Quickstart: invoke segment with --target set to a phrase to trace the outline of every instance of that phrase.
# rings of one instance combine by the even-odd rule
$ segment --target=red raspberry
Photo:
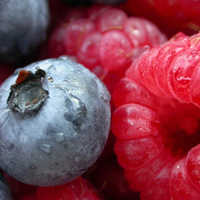
[[[200,61],[200,54],[199,47],[200,43],[199,36],[200,38],[200,33],[199,33],[190,37],[179,34],[167,42],[162,45],[152,48],[141,55],[138,61],[127,70],[126,76],[130,78],[135,79],[132,74],[132,72],[136,66],[138,73],[138,79],[140,79],[143,85],[149,89],[153,93],[158,96],[164,96],[168,98],[173,97],[185,103],[191,103],[190,92],[190,84],[193,76],[195,78],[194,70]]]
[[[89,181],[81,177],[78,178],[74,180],[69,183],[63,185],[51,187],[38,187],[36,191],[36,195],[28,195],[24,196],[22,200],[59,200],[63,199],[68,200],[82,200],[86,199],[91,200],[98,200],[103,199],[100,195],[92,185]]]
[[[150,0],[152,1],[146,0],[135,1],[133,0],[127,0],[127,2],[126,3],[121,5],[120,8],[121,8],[130,15],[136,15],[134,16],[144,17],[150,20],[155,24],[164,32],[170,37],[177,33],[177,32],[181,31],[189,35],[197,33],[199,31],[200,21],[199,13],[200,9],[200,5],[198,1],[184,0],[177,0],[173,1],[169,0],[162,1],[158,0]]]
[[[79,16],[67,13],[66,9],[66,15],[53,32],[50,38],[48,46],[49,56],[52,57],[57,57],[64,54],[70,56],[75,56],[78,62],[84,65],[88,68],[92,70],[101,65],[105,71],[119,74],[120,76],[124,76],[125,71],[138,52],[138,48],[144,47],[146,45],[152,47],[164,42],[166,38],[153,23],[145,19],[133,17],[128,17],[124,11],[111,6],[94,5],[90,7],[85,7],[84,12]]]
[[[167,42],[159,46],[148,49],[133,63],[127,71],[124,78],[120,79],[113,91],[113,102],[116,108],[112,116],[112,130],[117,139],[114,149],[118,159],[119,164],[124,168],[125,174],[131,188],[135,191],[141,191],[141,200],[151,200],[170,199],[177,200],[200,199],[199,179],[200,167],[199,153],[200,151],[200,137],[199,133],[200,127],[200,92],[199,88],[200,72],[200,53],[199,44],[200,33],[194,35],[189,37],[181,33],[179,33]]]
[[[186,169],[186,165],[185,167],[187,161],[186,158],[184,158],[182,159],[176,163],[172,169],[171,178],[171,195],[172,199],[181,200],[195,199],[199,199],[200,197],[199,193],[200,193],[198,188],[194,188],[196,187],[191,182]]]

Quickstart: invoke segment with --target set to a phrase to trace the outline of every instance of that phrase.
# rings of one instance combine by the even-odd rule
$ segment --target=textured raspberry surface
[[[161,33],[155,25],[146,19],[133,17],[128,17],[125,12],[115,7],[100,5],[92,5],[94,6],[86,7],[80,11],[78,7],[66,12],[66,14],[63,19],[52,32],[47,48],[49,57],[57,57],[64,54],[65,55],[71,56],[88,68],[92,70],[100,66],[105,70],[104,74],[112,72],[116,73],[121,76],[124,76],[125,70],[130,66],[131,61],[141,52],[137,50],[147,45],[151,47],[163,43],[166,39],[165,35]]]
[[[50,35],[49,39],[45,44],[40,55],[35,55],[29,60],[23,60],[23,63],[29,63],[40,56],[41,59],[66,55],[84,65],[97,75],[106,85],[112,96],[111,104],[113,113],[112,120],[112,127],[106,147],[98,162],[93,166],[89,179],[100,192],[109,200],[120,200],[124,199],[139,200],[200,200],[200,160],[199,156],[200,148],[200,83],[200,33],[190,36],[193,33],[198,31],[200,26],[200,19],[199,15],[200,5],[198,1],[182,0],[171,1],[147,0],[134,1],[130,0],[123,4],[116,7],[108,5],[96,5],[84,7],[71,7],[59,0],[48,0],[50,5],[51,17]],[[80,177],[70,183],[56,187],[40,188],[29,186],[7,177],[8,182],[13,194],[13,200],[91,200],[104,199],[87,180]],[[14,71],[13,67],[0,65],[0,84]],[[174,33],[178,33],[166,42],[166,35],[171,37]],[[113,156],[113,147],[119,163]]]
[[[112,130],[117,139],[114,149],[118,159],[119,164],[124,168],[125,174],[131,188],[135,191],[141,191],[140,199],[144,200],[151,200],[170,199],[177,200],[200,199],[200,191],[199,186],[200,180],[199,176],[200,164],[199,156],[200,148],[200,138],[199,134],[200,128],[200,92],[199,88],[200,58],[199,44],[200,33],[190,36],[179,33],[166,42],[158,46],[146,49],[137,60],[131,64],[124,77],[117,84],[113,92],[113,102],[116,107],[112,117]]]
[[[173,1],[169,0],[162,1],[156,0],[139,0],[141,1],[128,0],[126,3],[121,5],[120,7],[130,15],[141,16],[139,17],[144,17],[150,20],[154,23],[164,32],[170,37],[177,33],[179,31],[181,31],[185,33],[190,35],[198,32],[199,30],[200,23],[200,19],[199,15],[200,5],[198,1],[184,0],[177,0]]]
[[[58,186],[50,187],[38,187],[35,194],[23,196],[22,200],[98,200],[102,199],[102,195],[101,197],[100,195],[89,181],[81,177],[80,177],[67,184],[62,185]]]

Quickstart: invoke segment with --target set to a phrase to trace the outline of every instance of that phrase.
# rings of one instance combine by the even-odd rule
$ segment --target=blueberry
[[[0,174],[0,199],[3,200],[12,200],[11,192],[9,187],[5,179],[1,173]]]
[[[110,127],[110,96],[104,84],[91,72],[82,65],[75,62],[64,56],[57,59],[49,59],[31,64],[22,69],[17,69],[12,76],[7,79],[0,88],[0,168],[1,168],[16,179],[27,184],[41,186],[52,186],[66,183],[76,178],[84,173],[97,159],[101,153],[106,143]]]
[[[19,61],[22,57],[26,56],[34,51],[42,41],[44,41],[49,22],[49,10],[48,5],[46,0],[1,0],[0,3],[0,62],[15,62]]]

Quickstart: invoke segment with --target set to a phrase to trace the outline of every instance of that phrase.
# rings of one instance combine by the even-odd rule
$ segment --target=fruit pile
[[[5,200],[123,200],[200,200],[200,160],[199,156],[200,150],[200,49],[199,16],[200,8],[197,1],[185,0],[168,1],[162,2],[154,0],[150,1],[118,0],[84,0],[80,1],[62,0],[17,0],[18,2],[2,0],[0,4],[0,147],[0,199]]]

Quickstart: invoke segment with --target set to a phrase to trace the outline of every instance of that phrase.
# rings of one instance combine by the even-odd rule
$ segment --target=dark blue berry
[[[0,62],[16,62],[34,51],[42,41],[44,41],[49,22],[49,12],[48,5],[46,0],[1,0],[0,3]]]
[[[31,185],[48,186],[63,184],[76,178],[85,172],[97,159],[104,148],[108,136],[110,125],[110,96],[105,86],[96,76],[83,66],[74,62],[67,57],[61,57],[57,59],[50,59],[34,63],[24,68],[22,73],[18,73],[23,69],[19,69],[3,83],[0,90],[0,167],[16,179],[20,181]]]

